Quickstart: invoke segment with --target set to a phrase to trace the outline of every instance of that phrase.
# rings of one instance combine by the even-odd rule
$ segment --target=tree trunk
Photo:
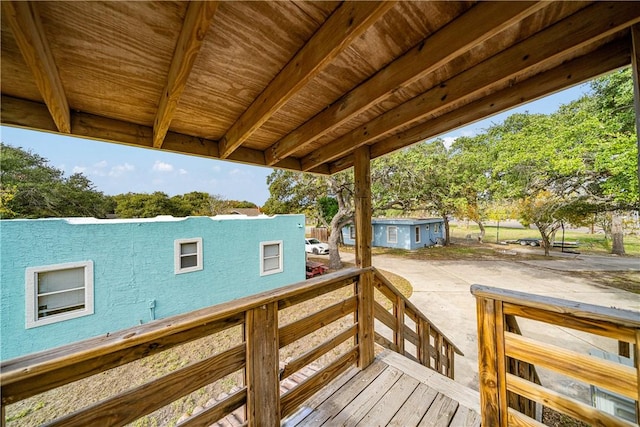
[[[553,230],[549,231],[550,227],[546,224],[536,223],[535,224],[539,231],[542,238],[542,247],[544,248],[544,252],[545,256],[549,256],[550,252],[550,236]]]
[[[334,227],[333,220],[328,241],[329,247],[329,268],[336,270],[342,268],[342,264],[340,255],[339,250],[339,244],[341,229],[337,227]]]
[[[484,226],[483,222],[478,220],[478,221],[475,222],[478,224],[480,231],[479,239],[478,239],[480,243],[483,243],[484,241],[486,231]]]
[[[623,231],[622,218],[617,212],[612,214],[611,228],[612,242],[612,246],[611,253],[618,255],[625,255],[625,252],[623,238]]]
[[[450,244],[450,240],[449,223],[447,215],[443,215],[443,218],[445,230],[445,246],[449,246]]]

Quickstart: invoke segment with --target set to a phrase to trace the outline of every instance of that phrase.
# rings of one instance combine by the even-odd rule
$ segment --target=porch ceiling
[[[353,150],[367,144],[374,158],[530,100],[535,99],[631,63],[632,41],[630,27],[640,21],[640,2],[373,2],[291,1],[269,2],[45,2],[29,3],[2,1],[1,54],[1,124],[201,156],[323,174],[334,173],[354,165]]]

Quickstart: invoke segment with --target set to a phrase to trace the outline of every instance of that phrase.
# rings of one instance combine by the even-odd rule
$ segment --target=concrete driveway
[[[540,261],[421,261],[397,257],[377,255],[373,259],[373,265],[377,268],[395,273],[409,280],[414,290],[410,300],[464,352],[464,357],[456,356],[456,381],[477,390],[478,386],[476,306],[474,297],[470,293],[470,285],[477,284],[508,289],[610,307],[614,307],[638,311],[640,317],[640,295],[599,285],[584,277],[571,277],[570,271],[591,271],[594,277],[604,270],[631,271],[640,276],[640,258],[593,257],[582,255],[562,256]],[[518,319],[523,335],[586,353],[592,348],[617,353],[617,342],[576,331],[522,319]],[[557,375],[549,371],[539,370],[543,384],[566,394],[589,401],[589,389],[587,384],[577,384],[571,379]]]

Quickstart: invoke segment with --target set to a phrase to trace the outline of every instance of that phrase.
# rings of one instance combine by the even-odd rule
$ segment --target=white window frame
[[[396,226],[387,226],[387,243],[397,243],[398,241],[398,227]],[[390,235],[390,233],[391,229],[395,229],[395,239],[393,240],[391,240]]]
[[[176,239],[174,242],[174,270],[175,274],[180,274],[198,271],[203,269],[203,243],[202,238],[189,238],[185,239]],[[183,244],[191,244],[196,243],[196,265],[191,267],[187,267],[183,268],[181,261],[182,259],[181,248]]]
[[[439,223],[435,223],[434,226],[434,233],[439,233],[440,231],[440,225]]]
[[[283,240],[278,240],[276,241],[270,241],[260,242],[260,276],[264,276],[283,272]],[[277,269],[265,271],[265,246],[278,245],[278,249],[279,265]]]
[[[25,274],[25,309],[26,321],[25,326],[27,329],[64,321],[93,314],[94,312],[94,276],[93,261],[88,261],[74,262],[34,267],[27,267]],[[84,268],[83,276],[84,280],[84,308],[38,318],[38,310],[39,298],[48,294],[62,293],[76,291],[82,288],[68,289],[41,294],[38,293],[38,274],[53,272],[61,270],[78,269]]]
[[[356,232],[355,227],[354,225],[350,225],[349,228],[349,236],[350,240],[356,240]]]
[[[415,243],[420,243],[421,241],[421,227],[419,226],[415,226],[414,231]]]

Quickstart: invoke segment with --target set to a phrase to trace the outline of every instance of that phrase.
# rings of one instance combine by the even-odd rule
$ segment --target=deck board
[[[339,379],[306,401],[298,411],[283,421],[283,425],[288,427],[299,426],[383,426],[480,427],[479,394],[402,356],[385,350],[375,358],[374,363],[362,371],[351,372],[347,381]]]
[[[404,374],[400,371],[393,368],[387,367],[375,380],[369,383],[365,389],[334,417],[327,420],[326,425],[355,426],[385,395],[388,391],[398,380]]]
[[[418,425],[418,427],[445,427],[449,426],[459,405],[458,402],[443,394],[439,393]]]
[[[328,419],[332,418],[354,399],[358,395],[380,374],[386,369],[387,365],[381,361],[377,360],[365,370],[360,372],[323,402],[297,425],[313,427],[322,426]],[[307,401],[303,406],[310,406]]]
[[[387,425],[396,427],[415,426],[418,424],[434,401],[438,393],[433,389],[422,383],[420,383],[416,389],[390,421]]]
[[[398,411],[414,392],[420,383],[418,380],[403,374],[389,390],[383,403],[375,405],[356,426],[367,427],[374,425],[387,425]]]

